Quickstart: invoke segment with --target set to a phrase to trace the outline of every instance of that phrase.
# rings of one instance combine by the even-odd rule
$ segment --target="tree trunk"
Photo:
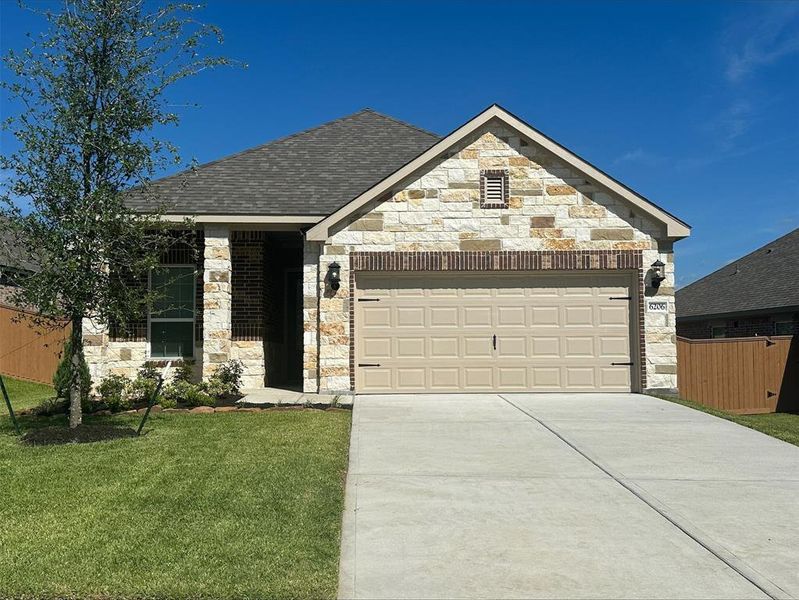
[[[71,354],[70,360],[71,366],[70,391],[69,422],[70,428],[75,428],[82,424],[81,383],[81,367],[83,360],[83,351],[82,318],[72,318],[72,329],[70,338]]]

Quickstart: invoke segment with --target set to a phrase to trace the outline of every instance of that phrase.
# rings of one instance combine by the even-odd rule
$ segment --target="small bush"
[[[157,379],[153,379],[139,375],[130,385],[129,392],[130,401],[135,404],[148,403],[152,397],[158,383]]]
[[[173,377],[173,381],[178,381],[191,382],[194,377],[194,361],[185,360],[178,363],[174,368]]]
[[[244,367],[241,361],[237,360],[231,360],[219,366],[208,381],[209,385],[213,385],[215,389],[223,392],[220,397],[230,395],[239,395]]]
[[[131,382],[129,378],[123,375],[112,374],[107,376],[98,387],[98,392],[103,402],[114,412],[130,408],[131,404],[131,398],[129,393],[131,388]]]
[[[147,379],[157,381],[160,375],[159,370],[155,366],[150,363],[145,363],[145,365],[139,370],[138,374],[137,379]]]
[[[55,373],[53,379],[53,384],[58,398],[63,398],[68,400],[70,396],[69,392],[71,367],[70,361],[71,349],[71,343],[68,339],[64,346],[61,360]],[[84,406],[88,405],[89,396],[91,389],[92,383],[88,366],[83,356],[81,356],[80,373],[80,386],[81,402]]]
[[[49,398],[44,400],[37,406],[32,409],[33,414],[40,416],[47,416],[66,413],[68,409],[68,401],[61,398]]]
[[[177,380],[164,387],[161,394],[161,405],[166,408],[174,407],[178,404],[184,404],[191,407],[202,406],[215,406],[216,400],[212,397],[200,386],[185,381]]]

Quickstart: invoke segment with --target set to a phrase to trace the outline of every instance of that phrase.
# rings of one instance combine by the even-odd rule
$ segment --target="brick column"
[[[203,339],[203,378],[209,377],[219,365],[230,359],[232,326],[231,307],[231,270],[230,231],[228,226],[210,226],[205,228],[204,263]]]

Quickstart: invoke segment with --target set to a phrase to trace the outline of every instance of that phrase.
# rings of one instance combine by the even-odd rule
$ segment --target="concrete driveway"
[[[342,546],[340,596],[363,598],[786,598],[799,596],[799,448],[717,418],[669,402],[634,394],[488,394],[466,395],[364,396],[355,400]]]

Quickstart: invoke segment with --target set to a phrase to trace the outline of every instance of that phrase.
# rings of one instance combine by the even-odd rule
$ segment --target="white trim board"
[[[311,241],[325,241],[329,236],[330,228],[347,218],[368,203],[382,196],[429,163],[439,157],[453,146],[490,121],[496,119],[515,130],[521,135],[551,152],[601,187],[623,198],[665,226],[666,237],[678,239],[690,236],[690,226],[600,170],[496,104],[494,104],[438,142],[420,155],[392,174],[370,188],[330,215],[321,220],[307,231],[307,239]]]

